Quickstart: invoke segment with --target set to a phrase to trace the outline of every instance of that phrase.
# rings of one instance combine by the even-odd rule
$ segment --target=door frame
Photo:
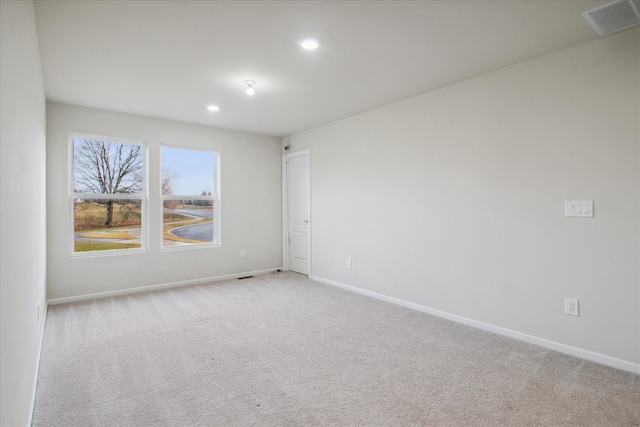
[[[311,198],[311,179],[310,181],[311,171],[310,151],[308,149],[282,155],[282,258],[282,266],[284,271],[290,270],[290,254],[288,212],[289,214],[288,179],[288,168],[287,164],[289,159],[301,157],[307,157],[308,161],[308,187],[307,191],[308,197],[309,226],[308,235],[308,276],[311,277],[312,271],[311,241],[312,237]]]

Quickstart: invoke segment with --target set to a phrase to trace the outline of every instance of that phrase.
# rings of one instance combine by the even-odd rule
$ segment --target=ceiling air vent
[[[600,36],[606,36],[632,27],[640,24],[640,0],[618,0],[583,13],[584,18],[588,21]]]

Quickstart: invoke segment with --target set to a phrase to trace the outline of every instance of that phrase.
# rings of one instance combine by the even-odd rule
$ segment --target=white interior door
[[[310,186],[309,156],[307,151],[299,153],[293,153],[285,157],[286,167],[287,219],[287,229],[288,251],[288,266],[290,270],[307,275],[309,274],[310,230]]]

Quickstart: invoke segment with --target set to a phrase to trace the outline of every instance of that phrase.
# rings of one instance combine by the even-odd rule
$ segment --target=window
[[[72,237],[73,247],[72,254],[108,251],[127,251],[143,249],[145,222],[146,199],[145,144],[138,142],[126,141],[100,137],[71,135],[72,171],[72,189],[70,199],[73,215]]]
[[[191,149],[162,146],[161,151],[162,164],[161,189],[163,209],[163,232],[162,246],[166,249],[212,246],[219,244],[219,232],[217,184],[217,152],[209,150]]]

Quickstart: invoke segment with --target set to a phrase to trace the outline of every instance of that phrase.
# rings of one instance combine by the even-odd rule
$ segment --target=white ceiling
[[[597,38],[597,34],[582,17],[583,12],[605,4],[610,0],[384,1],[35,1],[36,18],[48,100],[276,136],[284,136],[405,99],[535,57]],[[322,40],[321,48],[313,52],[304,51],[295,43],[303,36],[314,36]],[[257,80],[253,98],[244,93],[243,80]],[[205,106],[212,103],[221,106],[219,113],[210,113]]]

